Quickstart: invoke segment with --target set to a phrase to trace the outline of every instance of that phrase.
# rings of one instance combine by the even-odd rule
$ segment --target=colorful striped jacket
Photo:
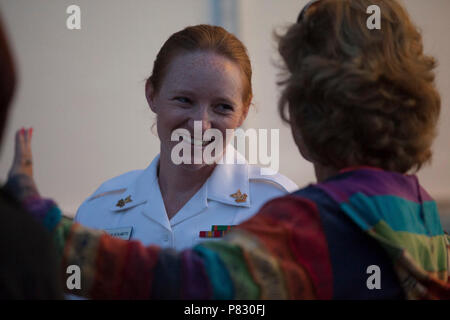
[[[322,183],[311,185],[290,195],[270,201],[251,219],[231,231],[220,241],[205,242],[190,249],[179,252],[154,246],[145,247],[136,241],[127,241],[113,238],[101,231],[88,229],[61,216],[61,212],[53,201],[33,196],[24,200],[24,206],[53,233],[64,269],[69,265],[79,265],[82,274],[81,291],[73,293],[96,299],[340,299],[450,299],[449,268],[449,239],[442,229],[435,202],[420,186],[415,176],[388,172],[373,168],[359,168],[345,171]],[[374,288],[370,284],[377,269],[379,273],[379,283]]]

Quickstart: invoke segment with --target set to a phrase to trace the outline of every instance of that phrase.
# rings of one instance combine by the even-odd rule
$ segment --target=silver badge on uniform
[[[105,231],[110,235],[113,237],[119,238],[125,240],[129,240],[131,236],[133,228],[134,227],[118,227],[120,228],[107,229],[103,230]]]

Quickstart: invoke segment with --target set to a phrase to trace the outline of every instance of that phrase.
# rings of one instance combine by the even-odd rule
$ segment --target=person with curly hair
[[[310,2],[301,12],[297,22],[278,38],[280,53],[286,66],[286,77],[281,81],[282,91],[279,107],[282,117],[290,123],[296,143],[303,156],[314,164],[318,182],[291,194],[266,203],[256,215],[234,229],[219,242],[206,242],[180,252],[155,246],[145,247],[137,241],[123,241],[78,225],[62,217],[54,202],[40,198],[36,190],[22,197],[22,201],[53,234],[64,266],[76,264],[81,268],[83,286],[79,294],[94,298],[219,299],[450,299],[449,262],[449,239],[442,229],[435,202],[420,185],[414,173],[429,160],[440,109],[440,99],[434,83],[435,61],[423,53],[422,38],[403,7],[395,0],[321,0]],[[381,8],[381,30],[366,29],[366,7],[376,4]],[[22,177],[15,190],[33,190],[32,176],[12,173],[11,183]],[[28,138],[24,150],[31,152]]]

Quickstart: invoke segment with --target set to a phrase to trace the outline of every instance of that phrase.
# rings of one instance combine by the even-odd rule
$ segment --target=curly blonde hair
[[[435,87],[433,70],[436,66],[435,58],[424,54],[421,35],[410,19],[405,9],[396,0],[321,0],[307,10],[303,20],[291,26],[284,35],[278,37],[279,50],[287,71],[285,79],[278,83],[283,88],[278,107],[281,117],[299,130],[309,151],[318,163],[340,169],[352,166],[367,165],[402,173],[413,169],[417,170],[432,157],[431,146],[436,133],[436,127],[440,111],[440,97]],[[378,5],[381,10],[381,29],[368,30],[366,23],[369,16],[366,12],[369,5]]]

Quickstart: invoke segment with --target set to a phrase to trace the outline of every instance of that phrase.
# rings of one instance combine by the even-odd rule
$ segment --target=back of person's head
[[[199,51],[209,51],[225,57],[236,63],[242,71],[244,87],[243,92],[243,99],[244,105],[248,108],[252,98],[252,82],[251,84],[252,70],[251,63],[247,53],[247,49],[239,39],[221,27],[209,25],[197,25],[188,27],[171,35],[165,42],[157,55],[153,68],[152,74],[147,81],[146,87],[151,84],[156,92],[159,90],[167,69],[174,58],[180,54],[191,53]]]
[[[1,143],[4,130],[6,125],[6,121],[8,114],[9,108],[14,91],[16,81],[13,61],[2,22],[1,17],[0,18],[0,141]]]
[[[380,167],[387,170],[405,173],[412,169],[418,169],[431,158],[431,146],[436,133],[436,127],[440,111],[440,97],[435,87],[433,70],[437,64],[433,58],[423,53],[422,37],[403,7],[396,0],[320,0],[311,5],[305,12],[303,19],[290,27],[286,33],[279,37],[279,51],[285,63],[288,77],[279,83],[283,88],[279,109],[282,118],[297,129],[315,162],[338,169],[346,167],[363,165]],[[381,10],[381,29],[370,30],[367,26],[369,15],[366,8],[376,4]]]

